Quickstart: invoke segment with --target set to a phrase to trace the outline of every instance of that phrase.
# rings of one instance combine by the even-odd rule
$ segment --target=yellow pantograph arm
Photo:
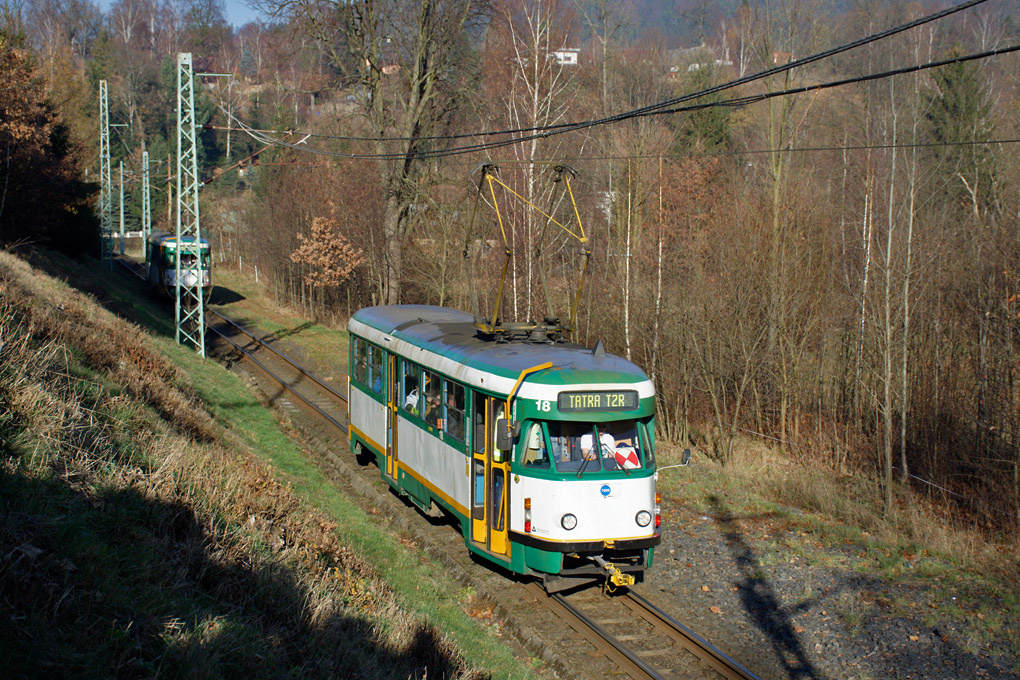
[[[488,175],[487,177],[490,183],[490,190],[492,190],[492,182],[496,182],[511,194],[530,206],[573,237],[583,243],[587,240],[584,235],[577,209],[576,203],[571,192],[571,199],[578,221],[578,226],[581,232],[579,235],[518,193],[505,183],[495,177]],[[495,203],[495,197],[493,192],[493,200]],[[568,181],[568,192],[569,190],[569,179]],[[502,229],[502,223],[500,220],[500,225]],[[497,206],[497,215],[499,214]]]

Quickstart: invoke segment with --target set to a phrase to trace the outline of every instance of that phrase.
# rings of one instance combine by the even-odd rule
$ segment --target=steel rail
[[[215,315],[225,322],[229,324],[281,358],[289,364],[302,375],[326,390],[345,403],[349,402],[347,396],[338,392],[333,388],[309,373],[303,368],[291,359],[271,345],[268,341],[255,335],[255,334],[241,326],[221,313],[214,310],[208,310],[206,315]],[[225,337],[222,332],[216,331],[223,337]]]
[[[254,363],[272,379],[278,383],[281,387],[294,396],[347,436],[348,432],[347,427],[337,421],[318,406],[298,392],[263,363],[256,359],[254,355],[236,343],[217,328],[210,326],[211,330],[232,345],[248,359]],[[259,341],[264,347],[266,344]]]
[[[124,256],[115,255],[113,259],[117,263],[124,267],[129,272],[144,281],[147,279],[144,271],[144,267],[135,261]]]
[[[625,601],[632,610],[658,629],[665,630],[670,638],[695,655],[705,664],[727,679],[738,680],[760,680],[757,676],[737,661],[713,645],[707,640],[675,619],[640,595],[631,590],[624,595]]]
[[[542,602],[581,637],[587,640],[609,660],[618,666],[623,672],[634,680],[663,680],[662,676],[649,666],[635,654],[628,649],[617,639],[571,604],[560,594],[549,594],[536,583],[530,583],[526,587],[532,590],[538,600]]]

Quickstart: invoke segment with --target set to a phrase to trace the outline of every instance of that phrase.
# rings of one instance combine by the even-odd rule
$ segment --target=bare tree
[[[564,121],[569,109],[567,92],[573,81],[577,65],[565,65],[557,55],[570,46],[569,32],[559,21],[560,10],[556,0],[532,0],[524,3],[502,5],[488,34],[492,66],[485,75],[500,94],[499,99],[503,111],[502,124],[513,129],[529,129],[546,127]],[[520,219],[507,218],[511,223],[511,249],[524,255],[523,272],[519,270],[518,258],[514,256],[510,303],[514,320],[534,317],[537,305],[535,299],[535,252],[543,220],[535,209],[526,209],[512,214]],[[554,195],[552,183],[541,182],[542,172],[535,162],[540,155],[558,160],[562,147],[562,136],[550,140],[532,139],[510,149],[521,166],[507,169],[521,185],[520,195],[527,203],[549,209],[548,203]]]
[[[465,32],[474,28],[472,21],[478,14],[479,2],[466,0],[259,0],[259,7],[272,16],[290,18],[321,45],[334,67],[338,69],[355,93],[372,134],[378,138],[373,143],[373,151],[386,159],[379,162],[385,204],[383,226],[386,258],[383,285],[385,303],[397,303],[400,299],[404,240],[410,228],[419,179],[428,169],[418,155],[428,147],[424,138],[441,131],[450,114],[448,95],[456,76],[466,38]]]

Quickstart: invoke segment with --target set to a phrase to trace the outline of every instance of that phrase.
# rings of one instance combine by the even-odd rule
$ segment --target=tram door
[[[397,409],[400,402],[399,377],[397,369],[397,358],[390,353],[388,357],[387,374],[388,378],[387,399],[386,456],[386,475],[391,479],[395,480],[397,476],[397,429],[398,416]]]
[[[472,463],[472,540],[493,553],[507,555],[509,551],[508,532],[508,488],[507,479],[509,472],[510,452],[496,449],[496,421],[503,416],[503,401],[475,393],[473,402]]]

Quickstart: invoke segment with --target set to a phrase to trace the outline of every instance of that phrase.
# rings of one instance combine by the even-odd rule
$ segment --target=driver
[[[613,457],[616,446],[615,438],[605,430],[605,424],[598,424],[595,428],[597,432],[600,445],[601,452],[604,457]],[[580,444],[582,455],[585,460],[595,460],[598,454],[594,449],[594,439],[592,431],[581,435]]]

